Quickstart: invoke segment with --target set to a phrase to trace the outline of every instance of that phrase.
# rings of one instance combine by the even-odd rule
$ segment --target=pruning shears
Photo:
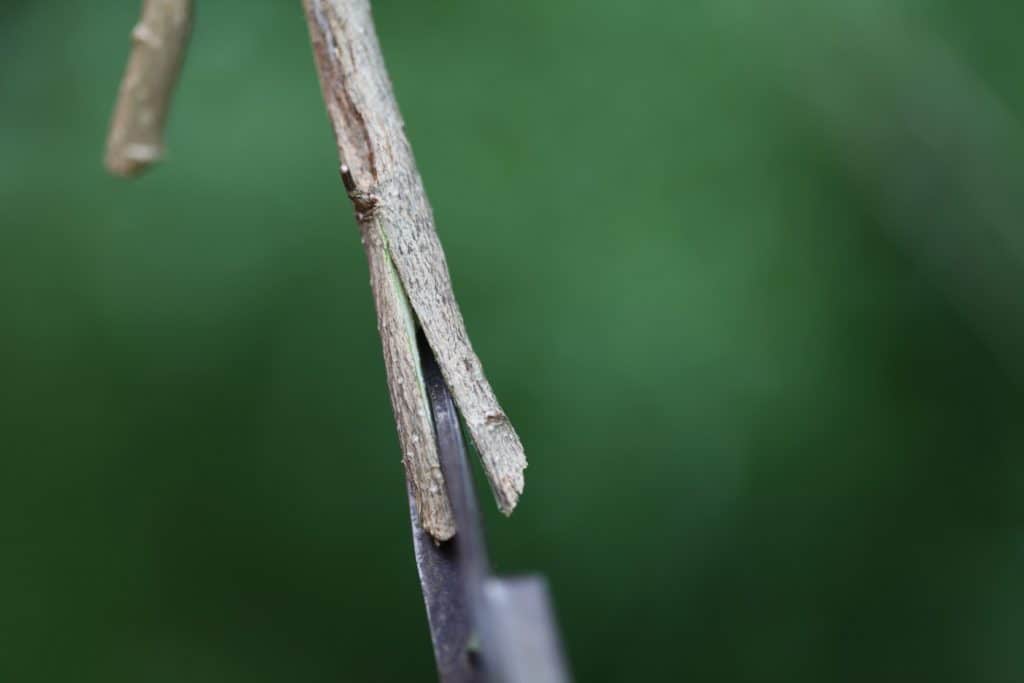
[[[571,679],[553,611],[547,582],[540,574],[504,579],[491,574],[484,535],[458,414],[434,355],[420,333],[419,354],[434,425],[440,463],[457,528],[455,537],[439,544],[421,527],[411,492],[409,498],[416,563],[426,607],[432,642],[441,683],[568,683]]]

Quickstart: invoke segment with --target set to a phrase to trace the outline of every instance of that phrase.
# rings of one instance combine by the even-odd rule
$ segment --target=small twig
[[[434,228],[434,220],[404,129],[375,32],[368,0],[304,0],[323,95],[343,164],[343,181],[354,205],[369,261],[391,397],[406,466],[424,525],[437,538],[445,538],[452,526],[450,509],[443,490],[416,345],[416,328],[421,326],[479,453],[499,507],[507,515],[514,509],[524,484],[525,457],[519,438],[496,399],[470,343],[452,288],[444,254]]]
[[[121,84],[107,141],[105,165],[112,174],[125,177],[136,176],[161,158],[163,151],[163,132],[174,89],[183,61],[191,26],[193,0],[144,0],[141,17],[131,33],[133,45]]]
[[[456,526],[445,488],[437,451],[426,391],[416,344],[417,322],[392,261],[388,255],[386,240],[381,230],[361,217],[362,241],[370,269],[370,283],[374,298],[392,406],[403,456],[402,460],[411,492],[416,502],[422,527],[437,541],[449,540],[455,533]],[[367,216],[357,209],[357,216]]]

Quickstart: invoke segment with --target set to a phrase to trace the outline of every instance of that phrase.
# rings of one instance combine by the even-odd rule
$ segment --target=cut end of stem
[[[105,159],[105,166],[108,172],[116,176],[124,178],[136,178],[162,159],[163,153],[163,146],[147,144],[138,144],[120,145],[112,144],[108,150]]]
[[[171,103],[172,95],[183,61],[191,26],[192,0],[144,0],[141,19],[131,32],[132,48],[121,84],[108,135],[105,162],[106,169],[116,177],[135,178],[161,159],[163,152],[163,129]]]

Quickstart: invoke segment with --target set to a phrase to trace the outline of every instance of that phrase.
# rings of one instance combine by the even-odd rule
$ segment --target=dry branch
[[[508,515],[514,509],[524,484],[525,454],[516,432],[500,407],[471,345],[453,293],[444,254],[435,230],[434,221],[394,97],[372,21],[368,0],[304,0],[323,96],[334,129],[349,196],[353,202],[368,257],[391,397],[405,462],[424,527],[438,539],[449,537],[454,529],[441,479],[415,342],[416,325],[421,326],[481,457],[499,508]]]
[[[108,136],[105,163],[108,170],[115,175],[130,177],[137,175],[161,158],[163,151],[163,131],[173,92],[183,61],[191,26],[192,0],[144,0],[141,18],[131,32],[133,45],[122,81]]]

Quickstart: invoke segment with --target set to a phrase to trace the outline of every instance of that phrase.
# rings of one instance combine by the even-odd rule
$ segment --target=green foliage
[[[1024,337],[1020,128],[1024,71],[1018,2],[840,2],[398,2],[376,2],[379,31],[473,341],[531,457],[524,499],[512,520],[488,519],[500,571],[541,570],[549,576],[579,681],[1004,681],[1024,679],[1022,533]],[[134,184],[103,175],[103,140],[137,7],[112,2],[12,3],[0,13],[0,381],[0,681],[294,681],[433,680],[431,653],[411,555],[401,472],[363,257],[317,85],[299,2],[204,2],[171,118],[167,163]]]

